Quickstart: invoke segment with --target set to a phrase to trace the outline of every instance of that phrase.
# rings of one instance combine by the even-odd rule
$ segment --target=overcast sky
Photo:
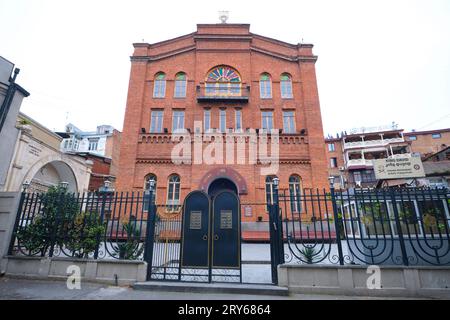
[[[356,127],[385,125],[395,121],[401,128],[421,130],[450,127],[450,0],[375,0],[338,1],[334,0],[252,1],[233,0],[221,1],[79,0],[0,0],[0,55],[15,63],[22,70],[17,81],[32,94],[22,105],[22,111],[53,130],[62,130],[68,121],[85,130],[93,130],[99,124],[110,124],[122,130],[133,42],[157,42],[196,31],[196,23],[218,23],[218,10],[230,10],[229,23],[251,23],[251,32],[296,44],[302,41],[315,44],[314,53],[320,57],[316,65],[325,135]]]

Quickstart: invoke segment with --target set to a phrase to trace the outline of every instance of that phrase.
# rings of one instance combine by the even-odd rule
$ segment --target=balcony
[[[233,102],[248,103],[250,90],[250,87],[242,85],[239,83],[207,83],[204,85],[197,85],[197,102]]]
[[[373,159],[351,159],[346,162],[346,166],[348,170],[356,169],[364,167],[369,168],[374,166],[374,162]],[[393,158],[409,158],[413,156],[409,153],[403,153],[401,154],[394,154],[389,156],[388,158],[392,159]]]
[[[392,138],[390,139],[362,141],[352,142],[348,142],[344,143],[344,149],[359,148],[377,147],[381,147],[386,146],[393,143],[400,143],[405,142],[404,138]]]
[[[348,169],[352,169],[364,167],[373,167],[373,160],[363,159],[351,159],[353,160],[348,160],[346,164],[347,168]]]

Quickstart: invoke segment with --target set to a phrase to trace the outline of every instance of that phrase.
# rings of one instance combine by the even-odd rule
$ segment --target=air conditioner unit
[[[341,166],[340,168],[339,166],[339,171],[345,171],[345,167]]]

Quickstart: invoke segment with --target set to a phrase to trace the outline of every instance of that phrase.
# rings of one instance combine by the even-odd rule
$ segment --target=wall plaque
[[[191,211],[190,214],[190,229],[194,230],[198,230],[202,228],[201,225],[202,216],[202,212],[200,211]]]
[[[221,210],[220,213],[220,229],[232,229],[232,216],[233,218],[232,211],[230,210]]]

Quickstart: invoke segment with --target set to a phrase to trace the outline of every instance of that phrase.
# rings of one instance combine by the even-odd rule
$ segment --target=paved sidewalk
[[[382,298],[364,297],[334,296],[328,295],[304,295],[296,294],[288,297],[255,295],[233,294],[213,294],[166,292],[158,292],[135,290],[129,287],[116,287],[94,283],[82,283],[81,290],[68,290],[64,281],[39,280],[34,280],[3,277],[0,280],[0,300],[283,300],[287,299],[292,300],[345,300],[350,299],[355,300],[365,300],[380,299]]]

